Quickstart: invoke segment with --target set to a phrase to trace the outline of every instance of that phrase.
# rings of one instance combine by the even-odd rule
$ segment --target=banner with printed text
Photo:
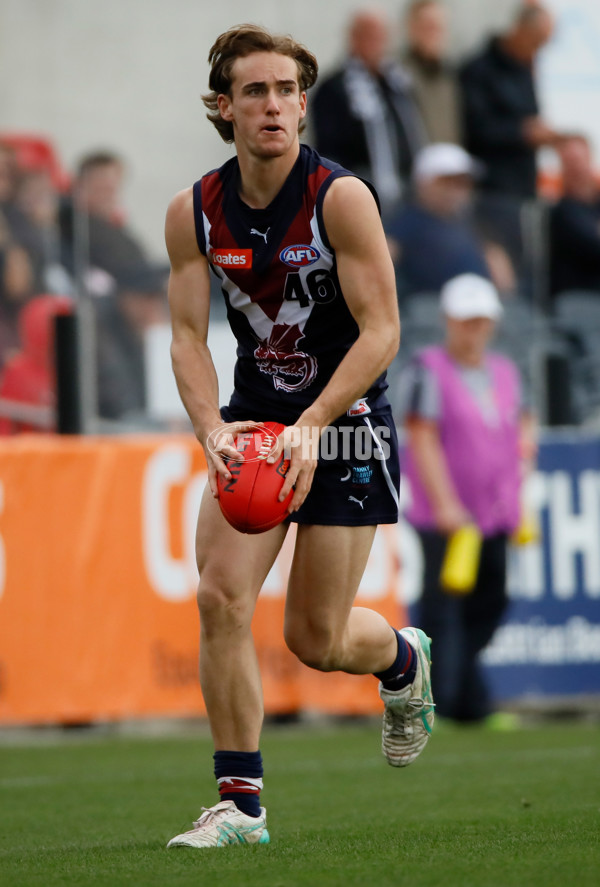
[[[195,601],[197,581],[194,547],[196,518],[207,475],[201,449],[192,437],[137,437],[125,438],[80,438],[24,437],[0,442],[0,724],[73,723],[141,717],[202,715],[205,711],[198,681],[198,618]],[[293,526],[262,590],[253,626],[264,683],[265,709],[272,714],[309,710],[366,715],[381,710],[376,681],[371,676],[321,675],[301,665],[287,649],[282,639],[285,591],[294,542]],[[396,527],[379,529],[356,602],[377,609],[396,625],[405,619],[398,597],[399,573]]]
[[[510,606],[503,624],[482,656],[494,694],[498,700],[542,699],[547,697],[600,695],[600,437],[569,431],[546,432],[540,444],[537,469],[530,478],[525,491],[525,498],[539,529],[539,539],[532,544],[512,548],[509,552],[509,586]],[[400,538],[403,563],[402,583],[406,602],[416,619],[422,568],[422,553],[417,535],[405,521],[401,521]],[[403,504],[411,497],[408,484],[404,483],[402,494]]]

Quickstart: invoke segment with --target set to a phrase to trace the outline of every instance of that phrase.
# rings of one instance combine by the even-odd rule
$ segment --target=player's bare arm
[[[359,336],[342,361],[328,384],[309,410],[310,418],[318,419],[321,412],[324,426],[346,411],[390,364],[398,351],[400,336],[400,326],[394,270],[375,199],[366,185],[354,176],[336,179],[326,195],[323,208],[325,226],[336,257],[338,274],[344,298],[359,328]]]
[[[318,440],[314,440],[311,447],[301,447],[299,443],[307,437],[295,433],[294,428],[322,429],[346,412],[351,405],[364,394],[381,373],[389,366],[398,350],[400,329],[394,271],[375,200],[367,186],[356,177],[342,177],[333,182],[325,197],[323,209],[325,226],[337,259],[337,269],[343,295],[359,329],[358,337],[319,396],[301,416],[295,426],[284,433],[284,442],[291,449],[292,463],[282,491],[283,498],[294,483],[296,489],[290,510],[300,507],[309,490],[316,464]]]
[[[222,457],[244,458],[232,445],[235,432],[247,429],[252,423],[223,424],[219,410],[217,375],[207,343],[210,299],[208,260],[199,251],[195,236],[192,189],[187,189],[174,196],[167,213],[165,235],[171,266],[168,295],[172,322],[172,340],[171,353],[174,372],[180,395],[190,418],[196,435],[205,450],[209,472],[209,482],[213,495],[217,496],[216,473],[220,473],[229,480],[230,476]],[[210,447],[206,444],[210,436]]]

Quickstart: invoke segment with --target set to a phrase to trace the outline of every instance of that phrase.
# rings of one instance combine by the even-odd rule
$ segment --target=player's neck
[[[276,197],[291,171],[299,155],[300,147],[298,141],[293,148],[285,154],[277,157],[257,157],[244,152],[238,152],[238,158],[240,170],[240,180],[239,197],[251,208],[259,209],[266,208]]]

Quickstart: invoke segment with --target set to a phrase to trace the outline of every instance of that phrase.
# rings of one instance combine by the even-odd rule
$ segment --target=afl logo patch
[[[290,267],[296,268],[311,265],[320,259],[320,252],[314,247],[304,244],[296,244],[287,247],[280,252],[280,260]]]

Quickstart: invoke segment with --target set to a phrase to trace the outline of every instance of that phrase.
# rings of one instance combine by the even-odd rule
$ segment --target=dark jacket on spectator
[[[133,414],[142,414],[146,407],[144,349],[143,337],[132,326],[119,308],[118,297],[107,297],[96,300],[96,329],[98,380],[98,412],[101,417],[115,420]]]
[[[410,88],[410,79],[399,65],[392,63],[385,64],[378,75],[372,75],[357,59],[349,59],[343,68],[324,80],[312,100],[312,121],[315,135],[314,146],[325,157],[335,161],[371,182],[377,188],[382,204],[392,203],[400,197],[402,185],[408,180],[415,154],[426,142],[425,129]],[[387,155],[392,168],[385,170],[379,161]],[[394,193],[395,188],[394,177],[399,189]]]
[[[563,197],[550,212],[550,288],[553,295],[569,290],[596,290],[600,297],[600,198],[590,203],[574,199],[573,197]]]
[[[148,261],[146,252],[137,239],[126,226],[113,223],[94,215],[82,216],[86,226],[84,241],[87,246],[87,255],[83,257],[86,264],[103,269],[118,281],[133,269],[138,267]],[[75,253],[76,248],[75,217],[72,203],[67,200],[62,205],[59,218],[61,230],[63,261],[72,272],[77,264]]]
[[[522,198],[534,197],[536,192],[536,150],[525,141],[523,134],[523,122],[525,118],[538,115],[538,105],[531,65],[523,64],[504,52],[498,38],[493,38],[482,52],[463,66],[460,74],[463,93],[465,148],[485,163],[486,171],[480,186],[487,189]]]
[[[441,218],[415,203],[411,202],[401,207],[389,221],[385,233],[399,245],[400,257],[396,265],[398,293],[400,297],[421,292],[438,292],[444,284],[454,277],[466,273],[473,273],[489,279],[489,270],[482,245],[466,219],[452,218]]]

